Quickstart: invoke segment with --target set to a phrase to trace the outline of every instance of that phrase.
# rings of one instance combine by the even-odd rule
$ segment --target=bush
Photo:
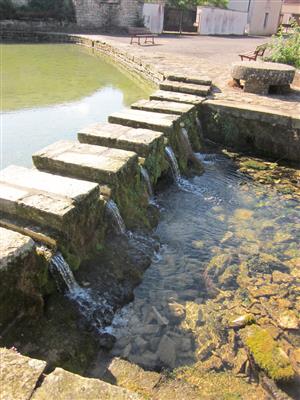
[[[279,31],[276,36],[273,36],[273,39],[267,47],[270,53],[265,59],[266,61],[277,62],[294,66],[297,68],[300,68],[300,26],[293,22],[292,27],[292,31],[288,35],[284,35],[282,27],[280,27]]]
[[[11,19],[15,18],[16,14],[16,9],[11,0],[0,0],[0,19]]]

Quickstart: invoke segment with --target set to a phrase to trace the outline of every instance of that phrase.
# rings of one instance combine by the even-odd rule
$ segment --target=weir
[[[154,193],[150,178],[149,174],[147,170],[147,169],[142,166],[140,167],[141,171],[141,174],[146,184],[149,197],[150,200],[154,198]]]
[[[170,166],[175,184],[176,183],[178,183],[181,178],[181,175],[178,163],[175,155],[172,148],[170,146],[166,146],[165,150],[166,156],[170,165]]]

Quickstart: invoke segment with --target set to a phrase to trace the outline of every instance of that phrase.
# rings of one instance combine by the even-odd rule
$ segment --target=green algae
[[[251,353],[257,365],[267,373],[269,377],[275,380],[288,380],[294,378],[294,372],[287,354],[281,349],[268,330],[262,328],[256,325],[252,325],[245,328],[242,333],[243,340]]]

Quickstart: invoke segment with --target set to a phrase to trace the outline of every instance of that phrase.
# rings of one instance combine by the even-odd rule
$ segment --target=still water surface
[[[75,139],[77,130],[91,123],[106,121],[108,115],[125,107],[139,99],[148,97],[151,87],[133,77],[92,50],[78,46],[62,44],[10,44],[0,46],[2,65],[1,71],[2,89],[1,103],[2,119],[2,151],[1,168],[11,164],[17,164],[30,166],[32,153],[57,140],[64,139]]]

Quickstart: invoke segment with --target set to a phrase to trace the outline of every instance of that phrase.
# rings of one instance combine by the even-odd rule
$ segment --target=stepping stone
[[[210,78],[203,76],[204,77],[192,76],[187,76],[180,74],[172,74],[168,76],[167,75],[167,79],[171,81],[177,81],[182,82],[195,84],[200,85],[204,85],[211,86],[212,82]]]
[[[7,269],[11,264],[15,264],[17,259],[26,257],[29,254],[34,251],[34,243],[32,239],[28,237],[7,229],[0,227],[0,271]]]
[[[159,90],[150,95],[150,100],[158,100],[174,102],[191,104],[198,105],[202,103],[205,99],[205,97],[198,96],[191,94],[182,93],[169,91],[165,90]]]
[[[89,378],[85,378],[81,376],[64,370],[60,368],[57,368],[45,378],[41,386],[37,388],[31,399],[34,400],[47,400],[51,399],[62,400],[70,399],[75,400],[97,400],[95,399],[104,400],[141,400],[145,397],[138,394],[111,384],[105,382],[98,379]]]
[[[163,113],[181,115],[186,114],[195,110],[195,106],[190,104],[176,102],[156,100],[140,100],[130,106],[134,109],[147,111]]]
[[[58,174],[80,179],[96,182],[100,185],[101,194],[106,198],[111,198],[115,201],[126,224],[127,228],[131,229],[149,224],[149,220],[146,216],[148,205],[148,199],[146,193],[146,187],[140,176],[140,169],[137,154],[131,151],[127,151],[118,149],[86,144],[75,141],[68,141],[62,140],[46,147],[32,156],[35,166],[39,169]]]
[[[190,94],[201,96],[206,96],[209,92],[210,87],[208,86],[189,83],[180,82],[174,81],[166,80],[161,83],[160,82],[159,88],[163,90],[171,91]]]
[[[143,165],[147,170],[153,184],[156,182],[163,170],[167,169],[164,152],[165,143],[165,138],[163,133],[147,129],[133,128],[117,124],[103,123],[91,125],[81,130],[78,134],[78,138],[81,143],[86,143],[94,145],[103,146],[125,150],[133,151],[138,154],[139,157],[143,158]]]
[[[129,178],[132,174],[136,174],[138,165],[138,158],[136,154],[132,152],[100,146],[94,146],[73,141],[62,140],[48,146],[32,155],[34,164],[38,169],[75,178],[84,179],[102,184],[107,184],[115,186],[122,180]]]
[[[87,207],[94,201],[98,201],[99,197],[99,186],[94,183],[82,181],[54,175],[27,168],[15,166],[10,166],[1,171],[0,182],[1,193],[0,198],[0,211],[11,216],[24,219],[31,222],[56,230],[60,232],[69,233],[72,226],[77,219],[77,207]]]
[[[0,348],[1,371],[0,376],[0,385],[1,399],[10,400],[30,400],[33,393],[39,380],[43,373],[47,363],[44,361],[33,359],[24,356],[12,349]]]
[[[147,157],[154,152],[157,148],[162,146],[164,141],[164,137],[163,133],[147,129],[137,129],[117,124],[107,123],[96,123],[80,130],[78,134],[78,138],[81,143],[116,148],[129,151],[132,151],[136,153],[141,157]]]
[[[174,129],[176,123],[180,123],[180,116],[171,114],[165,114],[153,112],[149,112],[138,110],[129,109],[119,112],[114,113],[108,117],[109,122],[132,127],[135,128],[140,128],[149,129],[166,133],[167,135],[171,134]]]

